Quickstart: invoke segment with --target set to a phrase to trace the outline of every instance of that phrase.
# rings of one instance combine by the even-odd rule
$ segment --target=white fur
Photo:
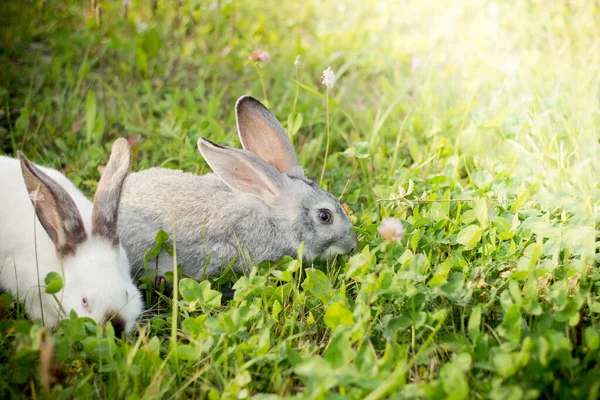
[[[108,241],[91,236],[93,204],[62,174],[50,168],[38,167],[67,191],[77,205],[87,233],[87,240],[78,246],[75,255],[66,258],[62,264],[57,257],[55,246],[36,216],[26,188],[18,159],[0,157],[0,179],[2,190],[0,197],[0,288],[10,291],[16,299],[25,303],[28,316],[34,320],[44,318],[44,323],[52,329],[56,328],[60,319],[65,317],[55,299],[44,291],[44,277],[51,272],[56,272],[63,276],[64,288],[55,295],[60,301],[66,316],[73,310],[80,316],[87,316],[100,323],[109,309],[118,312],[126,321],[126,333],[131,331],[142,309],[141,295],[132,282],[129,272],[129,265],[126,254],[120,246],[117,250]],[[82,305],[82,297],[88,298],[89,312]],[[41,307],[38,286],[38,270],[41,287]]]

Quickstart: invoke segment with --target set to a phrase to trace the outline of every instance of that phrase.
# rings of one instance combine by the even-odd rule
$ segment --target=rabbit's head
[[[281,255],[295,255],[300,242],[304,242],[304,261],[311,261],[316,258],[330,258],[336,255],[353,252],[357,247],[357,239],[348,216],[337,199],[305,176],[294,149],[284,129],[279,122],[264,105],[252,97],[243,96],[236,102],[236,116],[238,131],[244,151],[218,145],[200,137],[197,147],[217,176],[233,189],[251,196],[266,205],[272,223],[277,224],[280,236],[273,238],[272,246],[281,248]]]
[[[64,284],[62,290],[55,295],[61,304],[52,305],[60,309],[57,315],[68,316],[73,309],[80,317],[90,317],[100,324],[111,322],[117,334],[130,332],[142,310],[142,303],[139,291],[133,283],[129,273],[129,266],[126,254],[120,247],[116,231],[118,211],[122,186],[130,168],[131,158],[130,149],[125,139],[118,139],[113,145],[110,158],[99,184],[94,200],[91,218],[91,232],[87,232],[80,212],[67,190],[29,161],[19,152],[22,173],[39,221],[55,246],[56,254],[62,265],[63,279]],[[49,326],[56,327],[59,321],[46,321]]]

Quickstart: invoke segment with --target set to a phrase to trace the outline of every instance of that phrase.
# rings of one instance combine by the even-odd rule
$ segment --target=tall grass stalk
[[[299,81],[299,62],[300,56],[298,55],[295,60],[294,62],[295,72],[295,79],[296,87],[294,100],[293,105],[293,112],[295,115],[296,111],[297,103],[299,95],[299,91],[300,87],[298,83]]]
[[[37,199],[38,193],[40,193],[41,186],[40,184],[33,193],[34,199],[34,211],[33,215],[34,235],[34,245],[36,265],[37,281],[38,292],[40,305],[40,309],[42,318],[42,325],[45,326],[45,322],[42,297],[40,276],[38,256],[37,243],[37,226],[36,222],[37,216],[36,212],[37,206]]]
[[[175,359],[175,365],[179,376],[179,367],[177,349],[177,340],[178,318],[178,271],[177,264],[175,220],[174,215],[172,215],[172,220],[173,260],[173,287],[172,310],[171,333],[170,350]]]
[[[324,178],[324,175],[327,163],[328,156],[330,143],[330,128],[329,105],[329,92],[331,88],[327,87],[326,92],[326,146],[324,159],[321,173],[319,183],[321,185]]]

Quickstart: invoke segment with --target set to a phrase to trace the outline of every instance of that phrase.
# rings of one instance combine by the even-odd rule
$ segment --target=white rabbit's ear
[[[75,253],[77,246],[86,240],[87,236],[81,216],[77,207],[73,200],[66,190],[26,158],[22,152],[18,150],[18,155],[25,184],[39,221],[54,244],[58,258],[62,259]],[[32,223],[29,220],[22,223]]]
[[[130,171],[131,163],[131,152],[127,140],[123,138],[119,138],[113,144],[109,160],[100,180],[94,199],[92,218],[92,235],[106,239],[116,247],[119,243],[117,232],[117,223],[119,206],[121,193],[125,179]]]
[[[228,147],[221,146],[203,138],[199,138],[198,143],[198,147],[201,153],[215,174],[225,183],[234,190],[258,197],[267,203],[279,195],[282,184],[282,175],[258,156],[252,153]]]
[[[243,96],[238,99],[236,103],[236,118],[239,136],[244,149],[258,155],[281,172],[290,176],[299,178],[304,177],[304,173],[292,144],[289,139],[286,132],[280,123],[275,117],[262,103],[250,96]]]

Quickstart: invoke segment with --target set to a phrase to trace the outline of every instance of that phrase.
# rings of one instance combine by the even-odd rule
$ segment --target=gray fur
[[[217,275],[233,260],[233,271],[247,272],[252,264],[265,260],[275,261],[286,255],[296,256],[299,243],[305,242],[304,261],[348,253],[356,249],[357,240],[348,217],[336,198],[299,173],[290,175],[281,172],[258,156],[251,152],[220,146],[201,138],[198,142],[198,147],[215,173],[200,176],[180,171],[154,168],[131,174],[126,180],[121,199],[118,222],[118,234],[132,264],[132,270],[140,272],[145,251],[153,246],[156,231],[163,229],[176,238],[177,260],[186,275],[198,279]],[[158,268],[161,275],[173,268],[173,259],[164,252],[159,255]],[[323,224],[317,216],[320,209],[329,209],[333,216],[333,223]],[[294,152],[288,163],[295,172],[302,171]],[[256,181],[260,187],[264,185],[270,190],[255,190]],[[156,261],[150,260],[147,267],[154,268]],[[244,125],[238,121],[241,131]]]

